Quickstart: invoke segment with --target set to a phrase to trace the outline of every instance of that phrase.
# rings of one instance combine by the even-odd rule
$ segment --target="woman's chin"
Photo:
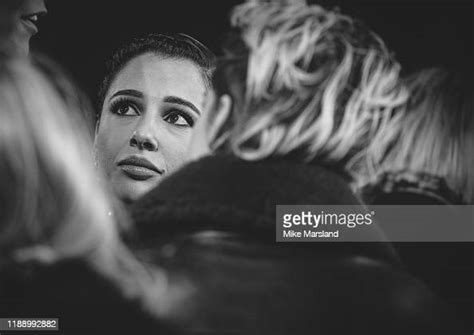
[[[120,176],[117,178],[113,178],[112,181],[114,191],[117,197],[125,203],[133,203],[148,192],[158,185],[161,179],[160,174],[155,177],[144,180],[138,180],[130,178],[126,176]]]

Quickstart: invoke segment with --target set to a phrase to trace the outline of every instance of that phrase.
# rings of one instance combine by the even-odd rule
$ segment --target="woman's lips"
[[[38,33],[38,28],[37,23],[38,25],[38,18],[43,14],[41,13],[35,13],[33,14],[24,15],[21,17],[21,21],[30,35],[32,36]]]
[[[145,158],[138,156],[130,156],[118,162],[117,166],[118,165],[123,173],[132,179],[137,180],[146,180],[156,176],[164,173],[164,171],[156,166]]]
[[[38,33],[38,26],[39,18],[47,14],[47,10],[43,0],[24,2],[24,7],[20,9],[20,13],[21,17],[20,18],[23,25],[26,29],[28,33],[32,36]]]
[[[120,165],[121,170],[129,177],[132,179],[141,181],[149,179],[157,175],[159,175],[159,173],[155,171],[142,166],[132,165]]]
[[[34,35],[37,33],[38,33],[38,28],[35,23],[28,19],[23,19],[22,17],[21,21],[23,25],[26,29],[29,35],[33,36]]]

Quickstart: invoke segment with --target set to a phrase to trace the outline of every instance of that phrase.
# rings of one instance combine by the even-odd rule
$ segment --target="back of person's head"
[[[210,89],[212,72],[215,66],[215,56],[209,49],[196,39],[188,35],[181,33],[162,33],[158,34],[151,34],[141,37],[134,38],[118,48],[106,64],[106,72],[105,77],[99,89],[99,104],[101,109],[107,91],[118,73],[133,59],[144,54],[150,53],[159,55],[165,58],[188,60],[197,66],[200,71],[206,86]]]
[[[272,156],[283,156],[291,154],[306,162],[312,161],[349,168],[362,158],[365,151],[394,111],[405,103],[408,95],[399,82],[399,65],[392,57],[379,37],[359,22],[337,12],[327,10],[317,5],[308,5],[301,1],[249,1],[234,8],[232,15],[232,24],[237,33],[230,36],[226,55],[218,64],[214,77],[214,86],[218,96],[229,95],[232,100],[231,116],[224,124],[214,139],[210,139],[212,147],[226,150],[245,160],[257,160]]]
[[[2,208],[0,221],[1,225],[0,243],[2,250],[10,250],[40,244],[50,246],[59,253],[74,253],[84,247],[85,239],[75,238],[79,234],[88,235],[88,231],[95,230],[94,238],[107,239],[112,230],[112,221],[108,214],[111,209],[109,201],[100,187],[94,173],[90,142],[86,137],[85,126],[80,118],[81,112],[72,104],[62,98],[54,86],[40,70],[26,61],[6,60],[1,62],[0,81],[1,118],[0,127],[0,168]],[[70,241],[66,243],[63,235],[58,241],[48,238],[63,230],[67,232],[72,226],[81,231],[69,231]],[[91,200],[91,190],[95,190],[93,200]],[[55,244],[60,240],[64,240],[61,244]]]
[[[453,194],[450,198],[466,203],[474,203],[474,134],[474,125],[472,87],[468,82],[467,78],[459,73],[437,68],[433,68],[420,71],[407,77],[405,81],[411,93],[411,97],[406,110],[398,115],[396,122],[392,122],[390,127],[385,128],[385,135],[378,144],[378,148],[371,153],[369,157],[373,164],[373,169],[370,173],[380,179],[388,173],[418,175],[420,179],[430,176],[440,179],[438,184],[446,185],[446,191],[438,190],[445,194],[449,192]]]

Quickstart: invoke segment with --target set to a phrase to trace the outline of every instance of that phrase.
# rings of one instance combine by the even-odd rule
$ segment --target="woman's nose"
[[[140,150],[153,151],[157,151],[158,149],[158,142],[153,136],[141,133],[137,131],[134,131],[131,138],[130,137],[129,145],[133,147],[137,147]]]

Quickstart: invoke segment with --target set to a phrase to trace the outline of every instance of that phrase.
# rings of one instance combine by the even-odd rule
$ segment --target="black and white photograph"
[[[308,335],[388,334],[473,335],[474,331],[474,131],[473,85],[474,3],[470,0],[133,0],[0,0],[0,334],[51,334]]]

